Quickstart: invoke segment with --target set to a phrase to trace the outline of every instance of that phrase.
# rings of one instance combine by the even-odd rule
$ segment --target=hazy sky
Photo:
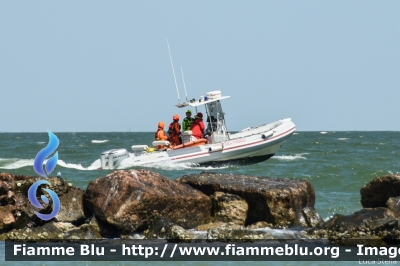
[[[184,110],[174,106],[178,101],[166,41],[168,37],[176,73],[181,99],[185,99],[180,69],[182,65],[189,98],[197,98],[209,91],[220,90],[231,98],[223,101],[228,129],[233,131],[291,117],[299,131],[325,130],[400,130],[400,1],[0,1],[0,132],[44,132],[48,129],[54,132],[101,131],[156,131],[158,121],[170,123],[175,112],[184,117]]]

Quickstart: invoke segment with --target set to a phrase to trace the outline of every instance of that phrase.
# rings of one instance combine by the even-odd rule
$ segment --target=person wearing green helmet
[[[194,118],[191,117],[192,112],[190,111],[192,110],[187,110],[186,112],[186,116],[183,120],[182,123],[182,127],[183,131],[187,131],[190,130],[191,126],[192,122],[193,124]]]

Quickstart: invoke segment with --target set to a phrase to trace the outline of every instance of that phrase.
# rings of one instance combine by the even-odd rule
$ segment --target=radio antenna
[[[183,80],[185,94],[186,98],[186,102],[188,102],[188,100],[186,88],[184,78],[182,67],[181,65],[182,80]]]
[[[167,37],[166,40],[168,48],[170,59],[173,72],[174,79],[177,92],[178,98],[178,104],[180,104],[180,98],[179,94],[178,87],[175,75],[175,71],[174,70],[172,58],[169,45]]]

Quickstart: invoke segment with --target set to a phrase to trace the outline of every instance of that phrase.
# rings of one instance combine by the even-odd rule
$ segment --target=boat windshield
[[[207,116],[207,128],[204,133],[210,136],[211,137],[211,141],[212,143],[221,142],[229,139],[229,135],[226,126],[224,116],[225,113],[223,112],[221,104],[219,100],[217,101],[210,102],[206,104],[205,105]]]

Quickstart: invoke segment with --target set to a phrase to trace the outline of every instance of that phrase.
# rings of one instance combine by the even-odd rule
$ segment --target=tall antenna
[[[177,92],[178,98],[178,102],[180,105],[180,98],[178,88],[176,79],[175,75],[175,71],[174,70],[172,58],[169,45],[167,37],[166,40],[169,52],[170,59],[173,72],[173,74],[175,82]]]
[[[185,94],[186,98],[186,102],[188,102],[188,99],[186,89],[184,78],[182,67],[181,65],[182,80],[183,80]]]

